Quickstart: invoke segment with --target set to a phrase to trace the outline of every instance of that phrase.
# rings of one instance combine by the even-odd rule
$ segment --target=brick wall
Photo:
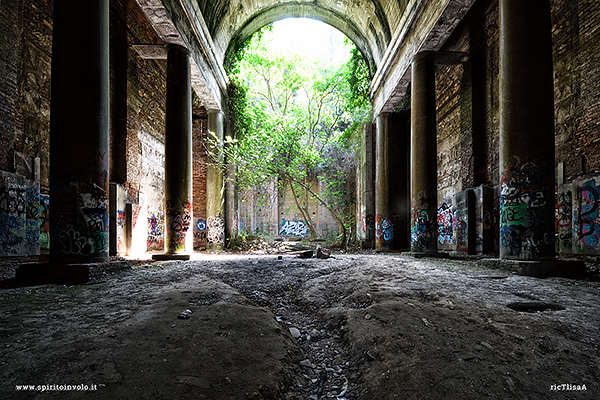
[[[24,173],[18,168],[19,160],[27,160],[29,164],[34,157],[41,157],[41,189],[46,192],[49,187],[49,128],[50,106],[50,74],[52,26],[52,12],[53,2],[49,0],[7,0],[0,4],[0,80],[0,170],[11,172]],[[26,179],[34,179],[32,175],[27,172]]]
[[[192,149],[193,171],[193,211],[194,225],[193,229],[194,235],[194,250],[206,249],[207,219],[206,179],[207,173],[207,163],[206,141],[208,137],[208,116],[206,110],[201,106],[194,106],[192,110],[193,117],[192,124]]]
[[[467,62],[460,65],[438,66],[436,74],[436,88],[438,131],[438,190],[441,198],[448,192],[456,193],[464,189],[485,184],[497,185],[499,181],[498,164],[499,125],[498,84],[499,37],[497,1],[483,0],[476,3],[444,45],[441,51],[464,52],[468,54]]]

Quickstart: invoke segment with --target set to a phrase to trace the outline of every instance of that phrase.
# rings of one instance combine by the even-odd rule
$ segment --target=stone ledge
[[[16,272],[15,281],[20,285],[57,284],[62,284],[71,285],[87,283],[91,277],[91,271],[94,266],[100,265],[99,263],[87,264],[70,264],[48,263],[34,263],[30,264],[24,264],[17,268]]]
[[[521,275],[542,278],[554,277],[573,278],[585,278],[587,275],[587,270],[584,262],[580,261],[523,261],[517,260],[513,261],[507,260],[500,260],[500,264],[509,264],[518,266],[519,274]]]
[[[152,257],[153,260],[158,261],[171,261],[175,260],[180,261],[186,261],[190,259],[190,255],[188,254],[154,254]]]

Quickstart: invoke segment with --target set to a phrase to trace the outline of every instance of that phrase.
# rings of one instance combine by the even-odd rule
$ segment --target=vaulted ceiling
[[[305,17],[318,19],[338,29],[351,39],[363,53],[374,75],[371,85],[371,96],[375,112],[392,111],[401,100],[410,81],[410,64],[415,53],[422,50],[438,50],[476,0],[136,0],[144,11],[165,43],[179,43],[189,48],[195,63],[192,72],[192,79],[195,90],[209,109],[221,109],[222,98],[226,90],[228,78],[222,66],[229,46],[236,40],[244,40],[265,25],[289,17]]]
[[[245,39],[267,24],[288,17],[306,17],[318,19],[340,30],[356,44],[375,69],[392,39],[392,32],[397,29],[410,0],[196,0],[208,29],[217,48],[217,52],[222,60],[229,44],[233,38]]]

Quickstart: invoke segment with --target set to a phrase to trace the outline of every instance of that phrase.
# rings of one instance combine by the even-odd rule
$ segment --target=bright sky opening
[[[305,57],[314,62],[318,62],[330,65],[339,65],[346,62],[350,57],[350,46],[343,43],[345,35],[338,30],[318,20],[305,18],[287,18],[273,23],[272,41],[269,47],[275,52],[286,53],[294,53]]]

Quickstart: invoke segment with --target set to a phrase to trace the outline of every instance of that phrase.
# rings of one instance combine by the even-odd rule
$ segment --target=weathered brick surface
[[[53,2],[49,0],[6,0],[0,6],[0,81],[0,169],[11,172],[16,172],[15,163],[15,156],[30,158],[41,157],[41,188],[47,191],[49,184],[48,176],[50,84],[50,64]]]
[[[484,0],[476,3],[445,44],[441,51],[464,52],[468,54],[468,61],[462,65],[438,66],[436,78],[438,133],[438,189],[440,193],[456,192],[484,184],[498,184],[499,179],[498,168],[499,115],[498,98],[498,71],[499,49],[498,6],[497,1]]]
[[[598,77],[600,66],[600,3],[596,2],[569,0],[553,0],[553,25],[556,119],[556,160],[564,164],[564,176],[567,182],[571,182],[579,177],[600,171],[600,115],[598,111],[600,107],[600,81]]]
[[[206,183],[207,169],[207,153],[206,142],[208,138],[208,118],[206,110],[200,106],[194,106],[192,110],[193,114],[192,125],[192,151],[193,173],[193,211],[194,225],[193,229],[194,235],[194,250],[206,249],[206,240],[207,226],[206,221],[208,217],[206,207],[207,203],[206,194],[207,187]]]

